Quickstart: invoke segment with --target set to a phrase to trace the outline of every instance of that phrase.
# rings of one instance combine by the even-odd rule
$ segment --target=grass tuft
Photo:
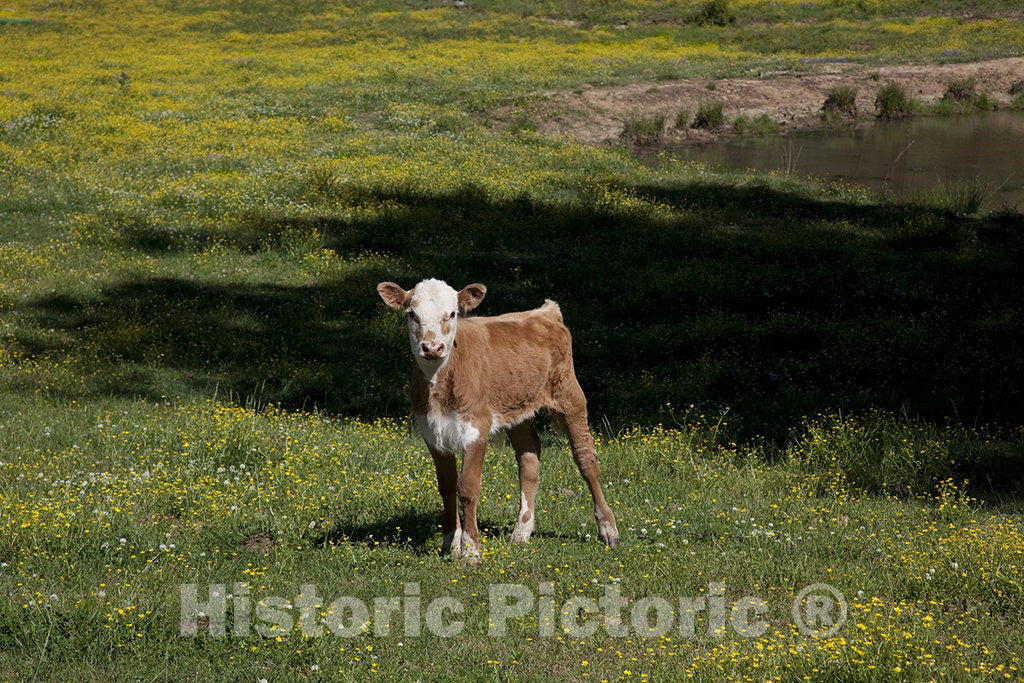
[[[971,103],[977,98],[976,85],[976,80],[973,78],[965,78],[952,81],[947,84],[947,88],[943,96],[943,100],[961,103]]]
[[[771,118],[769,114],[762,114],[752,119],[743,115],[738,116],[734,121],[733,126],[733,130],[738,134],[742,135],[750,133],[760,136],[775,134],[781,131],[782,127],[780,123]]]
[[[976,177],[945,184],[934,190],[915,194],[910,200],[914,204],[931,207],[960,216],[970,216],[979,214],[995,191],[991,184]]]
[[[692,21],[698,25],[703,26],[725,26],[735,23],[737,18],[735,13],[727,0],[706,0],[699,8]]]
[[[831,89],[824,102],[821,110],[824,115],[829,116],[844,116],[852,118],[856,118],[857,114],[856,98],[857,94],[857,90],[850,86],[839,86]]]
[[[909,118],[914,115],[915,103],[906,93],[903,87],[894,83],[888,83],[879,89],[875,99],[876,117],[883,120],[895,120]]]
[[[720,101],[700,103],[692,124],[692,128],[713,130],[721,127],[724,123],[724,104]]]
[[[654,144],[660,141],[663,136],[666,117],[662,114],[653,114],[655,115],[633,117],[626,120],[620,136],[627,143],[640,145],[647,144]]]

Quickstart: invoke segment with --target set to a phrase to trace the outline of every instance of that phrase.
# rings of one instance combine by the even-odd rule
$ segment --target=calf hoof
[[[454,558],[460,557],[461,551],[461,544],[462,534],[461,529],[456,529],[455,531],[444,535],[441,551],[441,555],[449,555]]]
[[[530,540],[530,534],[524,530],[517,529],[511,534],[510,543],[514,545],[524,545]]]
[[[510,538],[510,543],[516,545],[521,545],[527,543],[530,539],[534,526],[532,516],[529,521],[525,523],[519,521],[513,531]]]
[[[464,562],[468,565],[475,566],[481,564],[481,554],[479,549],[473,539],[467,535],[463,535],[462,542],[461,556]]]
[[[613,548],[619,544],[619,534],[615,526],[606,522],[600,522],[598,525],[598,535],[600,540],[608,547]]]

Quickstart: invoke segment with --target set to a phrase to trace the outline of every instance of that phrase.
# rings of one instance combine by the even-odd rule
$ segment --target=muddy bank
[[[552,137],[562,137],[591,144],[618,143],[627,120],[664,114],[666,121],[664,136],[665,141],[705,141],[732,134],[730,122],[739,116],[755,117],[766,114],[780,124],[784,131],[821,125],[820,111],[828,91],[837,86],[851,86],[857,90],[857,107],[860,117],[869,118],[875,115],[874,100],[879,87],[889,81],[903,86],[908,94],[928,105],[942,99],[950,80],[975,78],[978,94],[984,93],[999,106],[1008,105],[1012,98],[1008,92],[1012,84],[1024,78],[1024,58],[1007,58],[982,62],[940,65],[936,64],[877,67],[854,64],[827,64],[810,73],[766,73],[757,78],[709,79],[704,78],[651,82],[605,87],[584,87],[576,92],[542,93],[542,101],[531,114],[540,132]],[[702,102],[722,101],[727,123],[717,131],[689,128],[677,129],[673,124],[678,113],[684,111],[694,113]],[[506,127],[520,113],[510,109],[496,112],[496,128]]]

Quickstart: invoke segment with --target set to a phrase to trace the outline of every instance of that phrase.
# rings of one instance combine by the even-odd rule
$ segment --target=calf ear
[[[483,284],[475,283],[465,286],[458,294],[458,303],[463,312],[471,311],[479,305],[485,296],[487,289]]]
[[[377,291],[384,302],[390,307],[396,309],[400,309],[404,307],[408,301],[410,294],[394,282],[380,282],[377,287]]]

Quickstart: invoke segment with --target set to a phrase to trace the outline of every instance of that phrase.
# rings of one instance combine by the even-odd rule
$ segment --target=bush
[[[631,144],[653,144],[661,140],[665,122],[665,115],[655,114],[657,115],[633,117],[627,120],[620,136],[623,140]]]
[[[976,81],[972,78],[966,78],[952,81],[947,84],[947,89],[943,96],[943,100],[962,103],[969,102],[973,102],[977,96],[976,91]]]
[[[724,104],[720,101],[702,103],[699,107],[692,125],[693,128],[710,130],[720,128],[724,122]]]
[[[826,98],[822,106],[822,112],[828,115],[841,115],[851,117],[857,117],[857,111],[856,100],[857,90],[849,86],[839,86],[831,89]]]
[[[1011,101],[1010,105],[1011,109],[1024,110],[1024,92],[1023,92],[1015,96],[1015,98]]]
[[[1024,79],[1021,79],[1014,82],[1009,88],[1008,93],[1012,96],[1020,95],[1024,94]]]
[[[885,120],[908,118],[913,115],[914,103],[912,99],[908,97],[904,89],[895,83],[888,83],[880,88],[876,96],[875,105],[877,118]]]
[[[691,115],[688,110],[683,110],[685,111],[681,111],[676,115],[674,123],[675,128],[680,129],[684,129],[688,127],[690,123]]]
[[[736,19],[736,15],[730,7],[727,0],[708,0],[701,5],[692,21],[697,24],[703,26],[709,25],[722,26],[735,23]]]

